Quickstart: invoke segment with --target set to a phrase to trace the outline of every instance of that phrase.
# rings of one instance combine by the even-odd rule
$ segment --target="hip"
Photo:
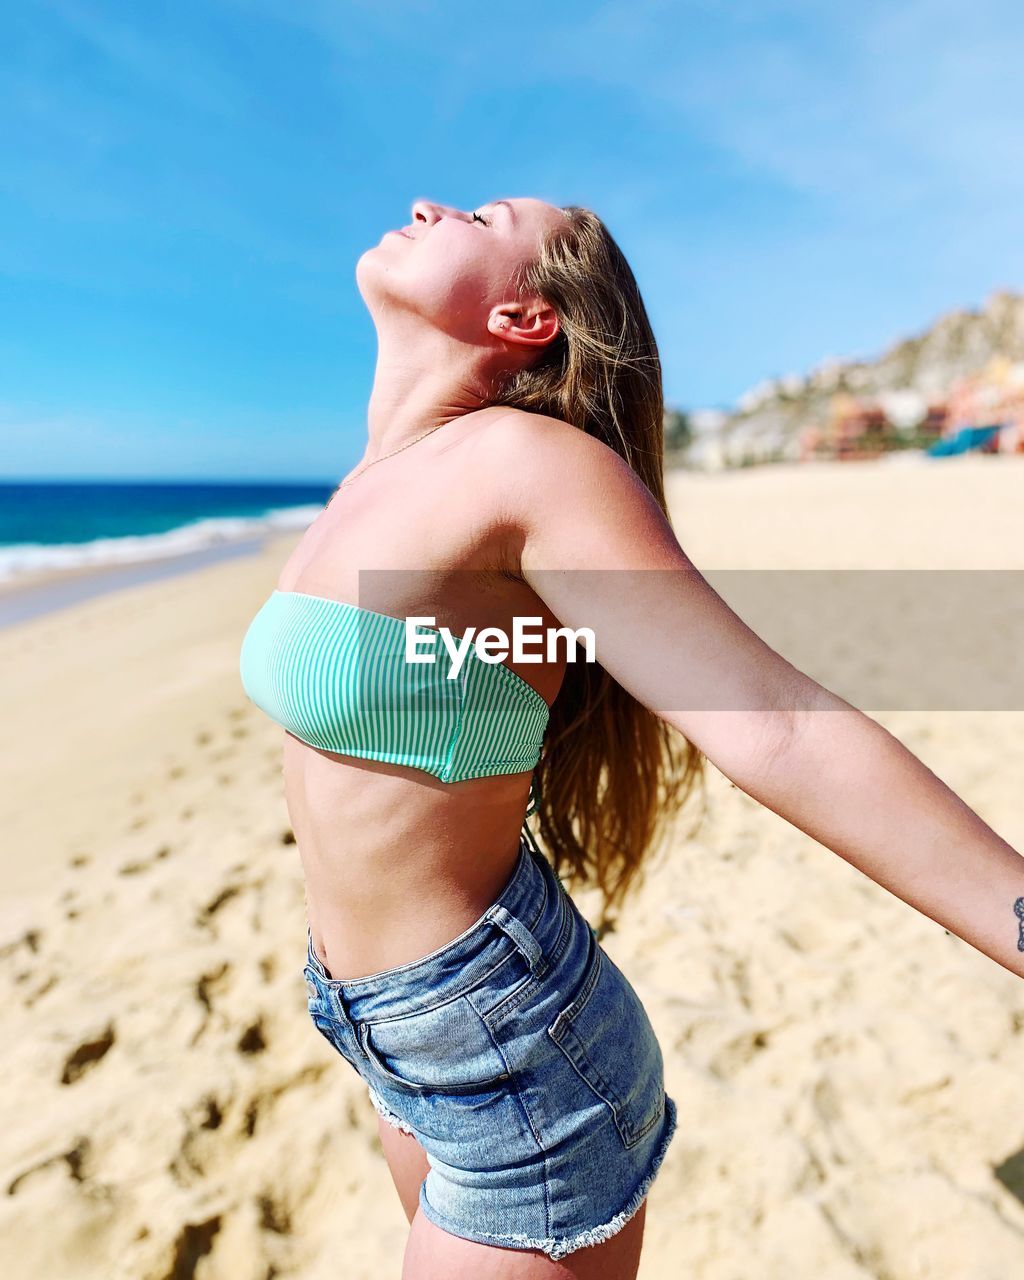
[[[481,1136],[493,1139],[495,1153],[510,1154],[510,1143],[552,1150],[583,1127],[606,1129],[627,1150],[642,1142],[664,1115],[663,1055],[646,1011],[632,984],[607,953],[547,862],[522,842],[513,873],[501,894],[461,936],[417,961],[352,981],[330,979],[309,943],[306,968],[310,1015],[318,1028],[380,1098],[426,1142],[466,1137],[466,1113],[475,1116]]]

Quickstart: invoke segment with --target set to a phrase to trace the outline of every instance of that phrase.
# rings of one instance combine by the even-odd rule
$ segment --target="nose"
[[[418,199],[412,203],[412,212],[413,222],[425,222],[428,226],[436,222],[441,215],[439,211],[439,206],[432,202],[426,200]]]
[[[443,217],[466,217],[462,212],[452,207],[426,200],[415,200],[412,206],[413,221],[424,221],[427,225],[431,225]]]

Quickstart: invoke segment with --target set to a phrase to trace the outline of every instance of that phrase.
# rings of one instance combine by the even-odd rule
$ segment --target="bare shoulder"
[[[575,426],[553,416],[511,408],[497,414],[480,439],[489,470],[506,502],[516,511],[538,511],[538,504],[547,501],[562,504],[573,498],[583,500],[618,494],[621,499],[658,507],[645,485],[620,455],[604,443]]]
[[[483,435],[486,447],[502,454],[504,459],[508,461],[508,451],[522,451],[524,463],[537,456],[546,464],[559,457],[578,462],[588,458],[596,461],[605,454],[611,460],[621,462],[617,454],[601,441],[562,419],[544,414],[510,407],[494,410],[494,415]]]

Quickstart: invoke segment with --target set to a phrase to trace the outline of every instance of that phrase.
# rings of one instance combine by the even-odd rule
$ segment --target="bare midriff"
[[[406,964],[438,949],[470,927],[496,898],[512,874],[519,847],[519,832],[530,786],[530,773],[444,784],[415,771],[361,761],[354,764],[328,752],[319,752],[287,733],[284,751],[285,794],[305,879],[306,909],[314,949],[333,979],[354,979]]]

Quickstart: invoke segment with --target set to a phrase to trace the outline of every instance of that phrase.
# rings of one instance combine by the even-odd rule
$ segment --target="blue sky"
[[[727,406],[760,379],[808,369],[828,356],[871,355],[954,306],[978,306],[994,288],[1024,286],[1024,101],[1019,93],[1024,7],[1006,2],[929,0],[849,5],[768,0],[522,4],[193,0],[142,5],[43,0],[4,8],[0,87],[0,475],[337,479],[360,454],[376,339],[353,278],[356,259],[421,196],[469,208],[508,194],[587,204],[604,218],[635,269],[660,345],[668,402],[684,407]]]

